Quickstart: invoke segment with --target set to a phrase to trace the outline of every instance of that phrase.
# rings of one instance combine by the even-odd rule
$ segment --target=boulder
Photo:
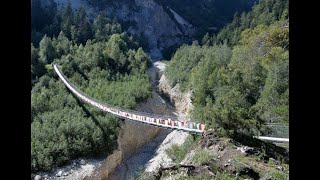
[[[207,147],[207,148],[212,146],[213,145],[217,144],[219,141],[219,139],[215,131],[211,129],[208,130],[203,133],[201,143],[200,141],[201,147]]]
[[[87,162],[83,159],[81,159],[80,162],[81,165],[85,165],[86,163]]]
[[[277,166],[277,169],[281,171],[283,171],[285,169],[281,166]]]
[[[266,175],[262,178],[260,179],[263,180],[273,180],[272,176],[267,174],[268,175]]]
[[[41,180],[42,177],[40,175],[36,175],[34,178],[34,180]]]
[[[258,179],[260,178],[259,173],[255,172],[251,167],[245,166],[241,166],[238,171],[238,175],[241,176],[248,176],[254,179]]]
[[[242,151],[240,152],[246,154],[247,155],[251,155],[260,153],[259,152],[256,148],[245,146],[241,146],[243,147],[237,147],[237,151],[238,150]]]
[[[187,173],[190,175],[195,176],[199,174],[203,175],[205,177],[213,177],[214,175],[214,173],[213,173],[211,168],[208,166],[196,166],[198,167],[194,167],[196,168],[191,170]]]
[[[225,162],[224,167],[230,166],[230,163],[226,163]]]
[[[61,170],[57,172],[59,173],[56,174],[57,177],[61,177],[63,173],[63,171]]]

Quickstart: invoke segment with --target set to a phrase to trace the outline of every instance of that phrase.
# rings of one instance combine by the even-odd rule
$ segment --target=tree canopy
[[[61,67],[62,71],[74,85],[92,97],[109,104],[131,109],[135,108],[137,104],[151,96],[151,85],[146,71],[150,64],[149,57],[132,38],[122,31],[120,24],[101,15],[91,23],[87,18],[85,10],[81,7],[74,13],[69,3],[62,12],[50,14],[57,19],[59,32],[54,32],[49,23],[48,28],[31,27],[43,37],[37,42],[31,43],[31,73],[32,79],[31,102],[31,166],[32,172],[43,170],[50,170],[56,166],[60,166],[75,158],[83,156],[92,156],[111,153],[117,146],[117,137],[120,123],[120,119],[108,114],[103,113],[95,108],[81,102],[72,94],[66,88],[51,67],[51,63],[56,63]],[[44,8],[40,6],[41,11],[47,11]]]
[[[236,14],[233,22],[226,27],[230,33],[222,35],[226,30],[222,30],[217,36],[220,42],[210,40],[209,35],[205,35],[202,42],[202,46],[198,45],[185,45],[179,48],[174,55],[166,68],[165,73],[172,85],[179,84],[180,89],[183,91],[191,90],[194,109],[192,113],[193,119],[204,122],[210,127],[217,129],[223,134],[230,135],[237,133],[245,133],[252,134],[258,131],[262,133],[266,133],[265,123],[289,123],[289,88],[288,84],[289,74],[289,37],[288,18],[286,10],[287,6],[285,2],[275,1],[261,1],[261,3],[255,5],[252,11],[246,14],[241,14],[242,20],[240,20]],[[262,12],[273,17],[269,22],[261,16],[255,16],[257,12]],[[237,40],[229,41],[235,35]],[[247,21],[252,23],[243,25]],[[272,7],[271,10],[267,7]]]

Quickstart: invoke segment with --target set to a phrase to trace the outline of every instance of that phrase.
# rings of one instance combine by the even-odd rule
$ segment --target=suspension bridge
[[[164,128],[175,129],[192,133],[196,134],[200,134],[204,132],[205,125],[201,123],[197,123],[185,120],[177,120],[177,118],[172,116],[154,114],[150,113],[135,111],[118,107],[113,106],[109,104],[101,102],[98,100],[94,99],[83,92],[73,85],[65,76],[59,69],[57,65],[53,63],[53,68],[59,77],[68,89],[80,99],[85,102],[101,110],[102,111],[107,112],[122,118],[130,120],[147,124]]]
[[[57,64],[53,64],[53,68],[59,77],[68,89],[81,100],[99,109],[104,112],[110,113],[116,116],[124,119],[131,120],[136,122],[145,123],[149,125],[157,126],[163,128],[175,130],[179,130],[184,131],[195,134],[202,134],[205,130],[205,124],[193,122],[185,120],[180,120],[176,117],[165,115],[161,115],[125,109],[108,104],[95,99],[89,96],[83,92],[71,83],[59,69]],[[266,140],[281,142],[289,142],[289,138],[266,137],[264,136],[254,136],[259,139]]]

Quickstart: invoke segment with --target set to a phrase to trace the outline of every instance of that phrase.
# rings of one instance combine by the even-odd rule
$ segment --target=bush
[[[215,176],[214,177],[215,180],[232,180],[236,178],[234,177],[226,171],[220,172],[222,171],[217,171]]]
[[[277,180],[289,180],[289,174],[276,170],[274,170],[268,173],[267,174],[267,175],[272,177],[272,179]]]
[[[202,165],[207,163],[213,158],[211,154],[210,156],[210,153],[204,149],[200,149],[198,152],[197,150],[193,157],[193,161],[197,163],[198,164]]]
[[[184,143],[180,146],[179,146],[175,144],[170,147],[171,148],[166,149],[166,153],[175,163],[179,163],[184,159],[186,155],[189,151],[193,144],[199,140],[194,140],[192,135],[189,135],[186,139]]]

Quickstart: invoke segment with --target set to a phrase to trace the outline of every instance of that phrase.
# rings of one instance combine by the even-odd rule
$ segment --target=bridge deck
[[[135,111],[118,107],[113,106],[92,98],[80,90],[71,83],[69,81],[59,69],[57,65],[53,63],[53,67],[58,76],[71,92],[75,94],[79,98],[83,101],[105,112],[107,112],[119,117],[125,119],[141,123],[145,123],[149,125],[157,126],[163,128],[175,130],[179,130],[189,132],[195,134],[199,134],[203,133],[205,128],[204,124],[185,121],[173,120],[177,118],[171,116],[154,114],[143,112]],[[262,140],[266,140],[282,142],[289,142],[288,138],[265,137],[259,136],[254,137]]]
[[[107,112],[122,118],[138,122],[174,130],[175,129],[192,133],[200,134],[204,132],[204,124],[196,123],[188,121],[184,121],[174,120],[174,117],[163,115],[154,114],[142,112],[135,111],[112,106],[94,99],[81,91],[77,88],[71,83],[69,81],[59,69],[57,65],[53,63],[53,68],[60,78],[70,91],[83,101],[105,112]]]

